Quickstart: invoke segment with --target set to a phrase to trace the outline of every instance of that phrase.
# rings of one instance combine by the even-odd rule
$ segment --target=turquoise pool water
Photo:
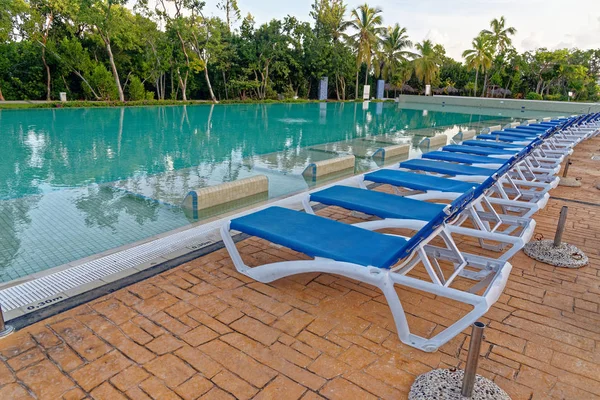
[[[362,169],[375,167],[369,156],[379,145],[370,139],[380,136],[415,145],[425,136],[509,122],[512,118],[489,111],[471,111],[464,113],[402,108],[396,104],[333,104],[220,105],[209,106],[86,109],[0,110],[0,248],[0,282],[5,282],[190,224],[194,222],[179,206],[188,190],[263,173],[269,176],[271,198],[308,188],[300,173],[309,162],[350,152],[357,155]],[[532,116],[515,114],[524,118]]]

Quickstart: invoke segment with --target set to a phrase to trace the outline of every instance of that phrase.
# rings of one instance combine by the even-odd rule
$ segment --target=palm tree
[[[465,60],[468,68],[476,70],[476,74],[474,88],[474,95],[477,96],[477,85],[479,73],[479,70],[487,71],[491,67],[493,58],[493,44],[488,35],[481,34],[475,38],[472,43],[472,48],[464,51],[462,55]],[[486,83],[484,83],[484,91],[485,89]],[[487,79],[487,73],[486,75],[486,81]]]
[[[439,70],[439,65],[441,60],[438,54],[434,49],[434,44],[429,40],[425,40],[421,43],[417,43],[415,47],[419,52],[413,62],[416,76],[419,80],[424,81],[425,85],[431,85],[431,83],[435,78]]]
[[[516,35],[517,31],[514,27],[505,27],[506,23],[504,15],[499,18],[501,19],[493,19],[490,23],[490,30],[485,30],[481,31],[481,35],[485,35],[489,36],[492,40],[494,45],[495,50],[499,52],[503,52],[512,45],[512,40],[510,36]]]
[[[381,75],[385,81],[389,81],[394,75],[399,66],[404,63],[410,58],[414,58],[415,54],[406,49],[412,47],[412,43],[406,34],[406,28],[402,28],[396,23],[394,27],[388,27],[381,38],[381,50],[379,54],[379,61],[376,65],[377,69],[376,74],[377,76]]]
[[[367,67],[365,75],[365,85],[367,84],[369,71],[371,64],[373,49],[377,45],[378,36],[382,29],[380,26],[383,22],[381,14],[382,9],[369,7],[366,3],[352,10],[350,24],[357,32],[349,38],[356,44],[357,66],[365,63]],[[356,98],[358,98],[358,72],[357,70],[356,83]]]
[[[414,71],[413,64],[407,61],[403,61],[397,68],[395,73],[392,77],[392,83],[395,88],[400,87],[401,92],[402,94],[403,87],[411,78]],[[394,98],[396,95],[396,88],[394,90]]]

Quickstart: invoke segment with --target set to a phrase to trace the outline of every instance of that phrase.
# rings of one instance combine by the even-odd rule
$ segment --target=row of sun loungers
[[[531,239],[535,226],[533,215],[547,204],[550,190],[557,186],[560,164],[578,143],[600,133],[600,114],[590,114],[511,128],[484,134],[460,144],[454,144],[401,163],[393,168],[379,170],[359,176],[357,186],[333,186],[306,195],[303,202],[305,212],[278,207],[271,207],[228,221],[221,229],[222,238],[237,270],[258,281],[269,282],[291,275],[312,272],[337,274],[375,286],[382,291],[390,307],[399,338],[404,343],[425,351],[435,351],[485,314],[501,295],[511,271],[510,258]],[[451,325],[427,338],[412,333],[397,291],[407,287],[470,305],[472,309]],[[232,231],[245,233],[308,255],[310,260],[286,261],[251,267],[244,263],[232,237]],[[363,218],[364,222],[351,225],[314,215],[314,204],[342,207]],[[486,250],[475,254],[466,252],[457,237],[472,238],[471,242]],[[375,190],[380,185],[393,186],[394,194]],[[379,233],[383,229],[403,232],[399,234]]]

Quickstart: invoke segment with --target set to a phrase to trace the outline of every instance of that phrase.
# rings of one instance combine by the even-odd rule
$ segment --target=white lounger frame
[[[245,264],[230,233],[230,221],[221,227],[221,235],[235,267],[241,273],[255,280],[266,283],[285,277],[298,274],[315,272],[336,274],[375,286],[382,291],[389,305],[400,340],[406,344],[424,351],[431,352],[435,351],[484,315],[500,296],[505,286],[513,266],[507,262],[469,254],[461,253],[452,239],[451,233],[446,226],[439,227],[429,238],[419,245],[403,263],[391,269],[367,267],[351,263],[322,258],[307,260],[277,262],[256,267],[250,267]],[[431,338],[424,338],[411,333],[405,312],[394,285],[405,286],[471,305],[473,309],[460,319]],[[483,278],[466,291],[449,287],[467,266],[479,270]],[[421,262],[431,281],[427,281],[406,275]],[[422,225],[422,221],[406,220],[398,220],[394,227],[418,230]],[[438,260],[451,261],[456,267],[451,277],[443,277]],[[439,235],[448,248],[427,245],[431,240]]]

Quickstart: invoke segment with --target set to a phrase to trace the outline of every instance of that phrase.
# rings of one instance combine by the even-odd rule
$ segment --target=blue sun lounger
[[[444,177],[404,171],[397,169],[381,169],[357,177],[358,184],[362,189],[367,189],[367,182],[389,185],[396,188],[396,192],[400,194],[399,189],[422,192],[424,194],[409,194],[410,198],[429,201],[452,200],[460,196],[471,189],[476,182],[470,182]],[[502,207],[508,207],[519,210],[518,215],[523,218],[530,218],[539,210],[545,207],[549,199],[548,192],[558,184],[558,178],[550,184],[520,180],[514,180],[505,174],[499,178],[494,187],[494,196],[490,195],[487,200],[492,204]]]
[[[239,272],[261,282],[270,282],[291,275],[316,272],[337,274],[375,286],[383,292],[392,313],[399,338],[403,343],[425,351],[434,351],[457,335],[479,318],[497,301],[505,286],[512,267],[508,262],[464,253],[459,250],[447,230],[447,222],[459,216],[467,205],[482,193],[474,189],[440,211],[423,226],[409,239],[374,232],[317,216],[277,207],[270,207],[226,222],[221,229],[221,235],[235,267]],[[403,286],[471,305],[473,309],[446,328],[429,338],[421,337],[412,333],[404,310],[397,292]],[[285,261],[251,267],[245,264],[231,235],[232,230],[254,236],[308,255],[312,260]],[[487,271],[487,277],[474,283],[460,275],[464,270]],[[410,276],[411,270],[424,270],[427,278]],[[429,242],[438,237],[444,238],[442,248]],[[412,229],[415,225],[407,221],[407,228]]]
[[[388,229],[406,225],[405,220],[412,220],[418,228],[420,222],[424,224],[433,218],[446,207],[446,204],[439,204],[381,192],[346,186],[335,185],[319,191],[308,194],[303,200],[303,206],[307,213],[314,214],[312,203],[316,203],[340,207],[382,219],[360,223],[355,225],[369,230]],[[461,218],[448,225],[448,231],[476,238],[484,248],[499,251],[504,251],[510,246],[498,259],[507,261],[531,239],[536,222],[531,219],[498,213],[483,194],[480,198],[474,200],[465,210]],[[461,227],[462,223],[469,218],[476,229]],[[486,240],[496,242],[494,246],[487,245]],[[491,186],[495,182],[492,178],[487,184]]]

